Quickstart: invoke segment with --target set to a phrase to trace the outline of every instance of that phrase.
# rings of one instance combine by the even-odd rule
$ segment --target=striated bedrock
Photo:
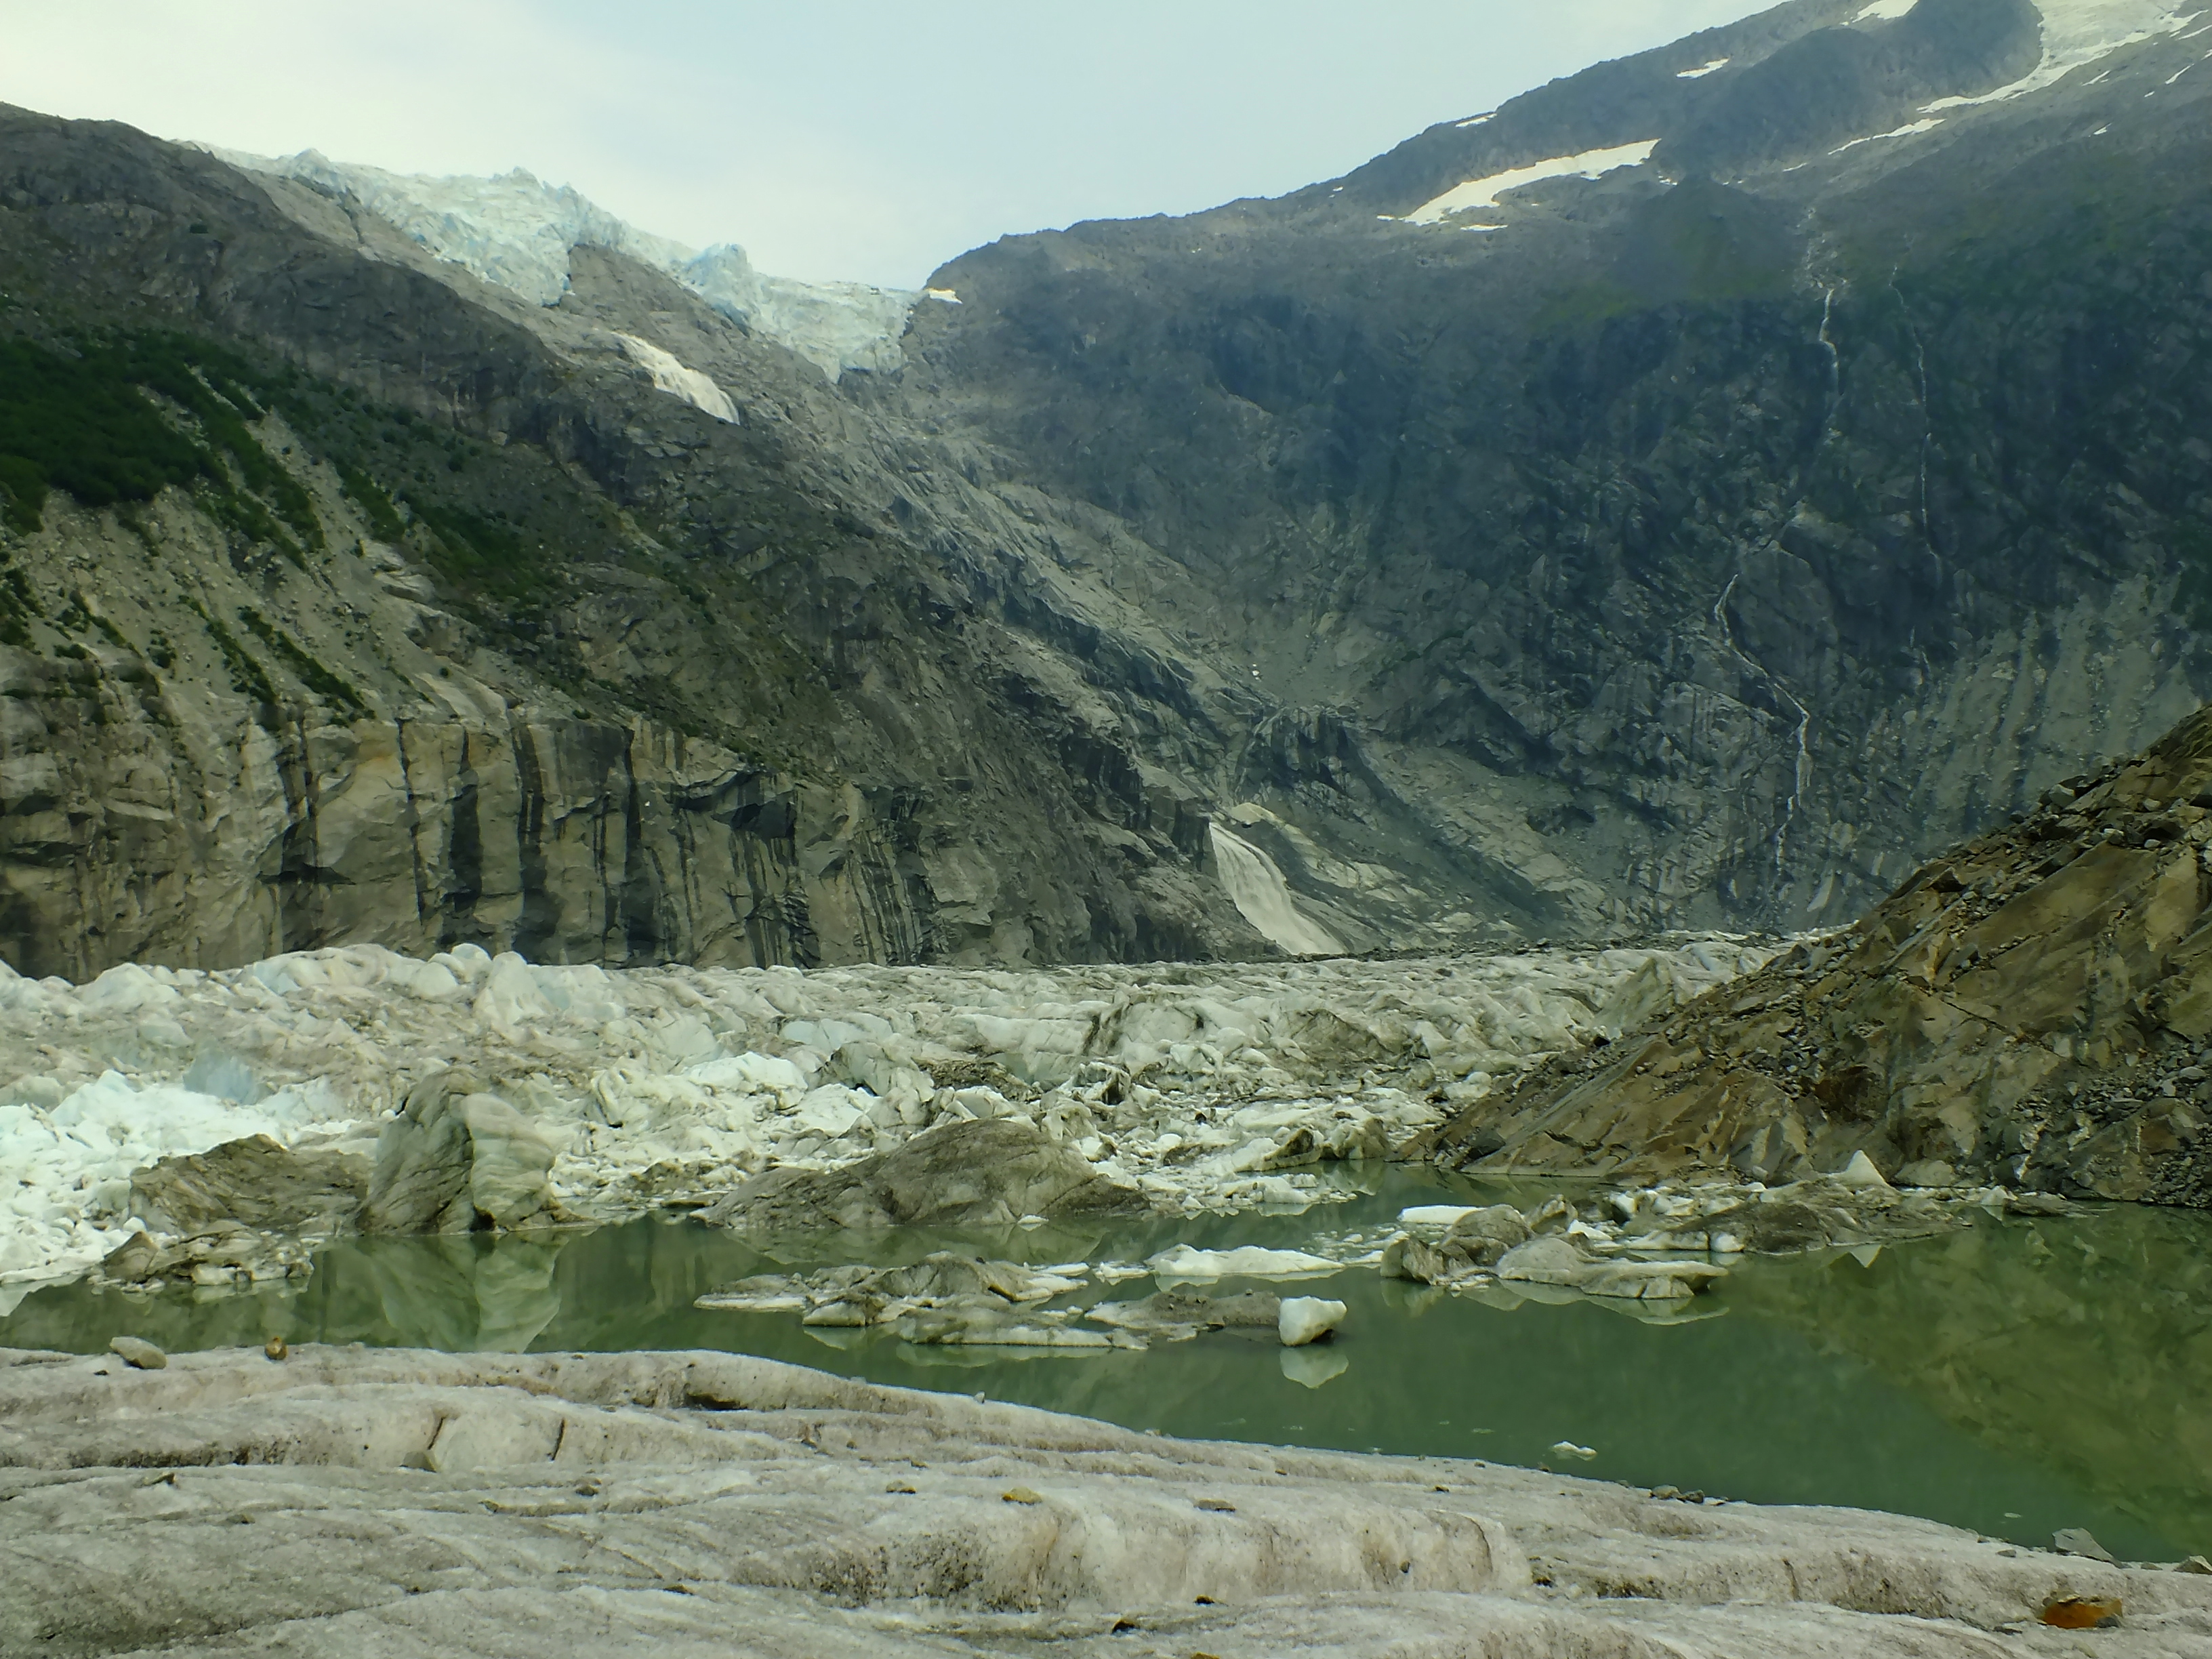
[[[0,954],[21,972],[88,977],[121,961],[228,967],[288,949],[372,940],[422,954],[463,943],[599,964],[1054,960],[1273,954],[1213,873],[1205,827],[1252,699],[1171,643],[1113,587],[1143,574],[1146,555],[1030,505],[970,451],[860,409],[811,364],[619,252],[579,247],[559,305],[531,304],[311,191],[118,128],[0,111],[0,257],[12,429],[115,417],[33,464],[12,459],[0,510]],[[645,340],[730,399],[732,421],[661,389],[623,339]]]
[[[1990,1181],[2078,1196],[2212,1206],[2212,708],[2190,717],[2137,758],[2052,787],[2033,813],[1935,859],[1850,930],[1799,944],[1756,972],[1597,1052],[1554,1060],[1463,1111],[1413,1149],[1486,1170],[1587,1168],[1647,1176],[1725,1166],[1765,1181],[1839,1169],[1862,1151],[1890,1178],[1914,1186]]]
[[[1627,1487],[1492,1465],[1173,1440],[1029,1408],[871,1385],[759,1359],[710,1352],[495,1357],[311,1347],[274,1363],[256,1349],[181,1355],[148,1372],[112,1358],[0,1352],[0,1646],[47,1654],[597,1654],[647,1642],[659,1653],[760,1655],[1326,1653],[1647,1659],[1692,1650],[1724,1659],[2053,1653],[2035,1621],[2068,1596],[2118,1599],[2124,1622],[2094,1639],[2119,1659],[2178,1659],[2212,1640],[2212,1578],[2014,1548],[1937,1524],[1869,1512],[1655,1498]]]

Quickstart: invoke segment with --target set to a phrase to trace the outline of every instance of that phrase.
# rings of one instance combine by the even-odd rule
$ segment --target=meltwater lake
[[[82,1282],[37,1291],[0,1322],[0,1346],[93,1352],[126,1333],[178,1352],[267,1340],[513,1352],[704,1348],[745,1352],[890,1384],[975,1393],[1182,1437],[1470,1457],[1767,1503],[1845,1504],[1917,1514],[2039,1547],[2059,1528],[2086,1528],[2122,1559],[2172,1560],[2212,1545],[2212,1215],[2126,1206],[2093,1206],[2053,1218],[1981,1217],[1970,1230],[1881,1250],[1741,1259],[1730,1276],[1674,1316],[1649,1320],[1591,1300],[1554,1304],[1386,1280],[1370,1266],[1268,1289],[1342,1299],[1350,1315],[1326,1344],[1285,1350],[1270,1332],[1221,1332],[1145,1351],[915,1346],[887,1330],[806,1329],[795,1315],[700,1310],[693,1299],[731,1279],[852,1261],[891,1264],[946,1248],[1033,1264],[1141,1261],[1180,1242],[1207,1249],[1383,1238],[1408,1204],[1528,1200],[1532,1188],[1396,1165],[1346,1166],[1350,1200],[1294,1213],[1155,1217],[1079,1227],[749,1237],[672,1217],[544,1235],[342,1239],[319,1252],[311,1278],[252,1293],[135,1295]],[[1146,1296],[1152,1283],[1134,1278],[1069,1293],[1058,1306]]]

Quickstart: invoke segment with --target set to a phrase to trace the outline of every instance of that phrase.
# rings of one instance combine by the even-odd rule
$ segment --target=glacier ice
[[[569,288],[571,249],[579,246],[606,248],[666,273],[720,312],[817,364],[833,382],[848,369],[889,373],[905,361],[900,338],[920,294],[852,283],[810,283],[760,274],[738,245],[724,244],[701,252],[635,228],[568,186],[547,185],[520,167],[492,178],[416,176],[331,160],[313,149],[275,158],[210,147],[210,153],[242,169],[286,178],[376,215],[434,255],[540,306],[556,305]]]
[[[1352,959],[1004,969],[860,966],[807,971],[536,964],[465,944],[423,962],[368,945],[301,951],[219,972],[123,965],[82,986],[0,972],[0,1297],[90,1267],[130,1235],[129,1176],[154,1162],[260,1133],[293,1147],[367,1151],[412,1085],[461,1064],[559,1146],[551,1181],[564,1206],[596,1218],[631,1216],[663,1203],[702,1204],[763,1168],[834,1168],[946,1120],[1019,1116],[1171,1210],[1304,1205],[1325,1197],[1318,1161],[1382,1154],[1514,1070],[1655,1015],[1770,958],[1772,945],[1714,934],[1650,947],[1538,951],[1383,962]]]

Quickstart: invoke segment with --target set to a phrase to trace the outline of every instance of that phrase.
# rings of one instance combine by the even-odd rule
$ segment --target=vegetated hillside
[[[1016,453],[1045,485],[1107,507],[1188,568],[1206,608],[1174,619],[1238,660],[1315,732],[1483,855],[1529,878],[1583,927],[1679,922],[1792,927],[1847,921],[1931,848],[2027,805],[2051,781],[2148,741],[2200,700],[2212,558],[2212,42],[2166,5],[1926,0],[1899,19],[1856,5],[1796,4],[1571,78],[1416,138],[1331,185],[1182,219],[1087,224],[978,249],[937,273],[966,303],[917,318],[905,386],[914,405]],[[1313,769],[1285,765],[1255,802],[1336,848],[1358,845],[1358,810]],[[1542,173],[1492,203],[1469,181]]]

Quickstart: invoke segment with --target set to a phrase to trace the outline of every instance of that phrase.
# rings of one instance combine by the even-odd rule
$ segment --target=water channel
[[[700,1347],[747,1352],[888,1383],[957,1389],[1190,1437],[1470,1457],[1774,1503],[1832,1503],[1914,1513],[2041,1546],[2057,1528],[2086,1527],[2122,1559],[2169,1559],[2212,1547],[2212,1216],[2117,1205],[2035,1220],[1989,1217],[1960,1233],[1878,1251],[1748,1259],[1682,1318],[1655,1323],[1588,1300],[1559,1304],[1442,1292],[1356,1268],[1278,1290],[1341,1298],[1352,1311],[1326,1346],[1285,1351],[1269,1333],[1223,1333],[1142,1352],[915,1346],[886,1332],[805,1329],[795,1315],[698,1310],[694,1297],[732,1279],[848,1261],[903,1261],[947,1247],[1030,1264],[1139,1260],[1176,1243],[1311,1248],[1321,1236],[1381,1240],[1404,1205],[1528,1200],[1529,1193],[1396,1165],[1347,1166],[1352,1200],[1293,1214],[1157,1218],[1074,1229],[798,1237],[764,1242],[670,1218],[539,1237],[343,1239],[319,1253],[312,1278],[253,1294],[131,1295],[82,1283],[37,1291],[0,1322],[0,1346],[91,1352],[128,1333],[178,1352],[266,1340],[516,1352]],[[1154,1287],[1140,1278],[1076,1293],[1066,1303],[1140,1297]],[[1587,1459],[1553,1450],[1563,1441],[1595,1450]]]

